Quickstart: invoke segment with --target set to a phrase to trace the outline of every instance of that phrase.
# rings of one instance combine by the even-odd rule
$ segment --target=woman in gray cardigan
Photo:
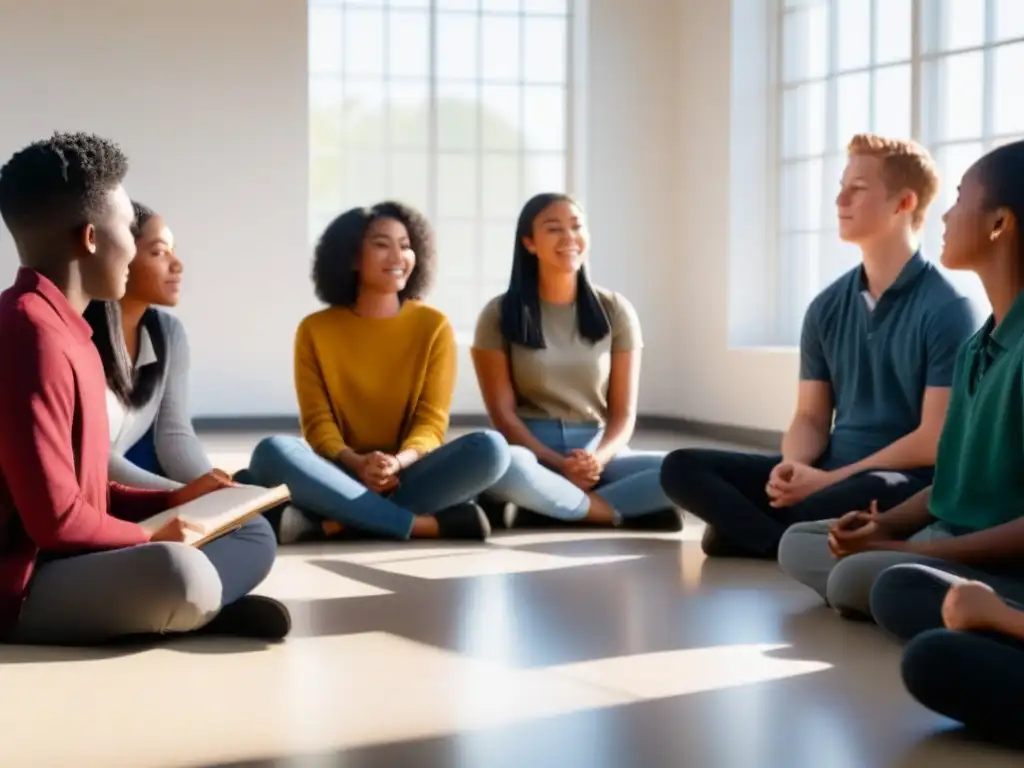
[[[184,327],[176,317],[155,307],[174,307],[178,300],[183,265],[175,253],[173,235],[161,217],[143,205],[134,203],[136,218],[134,230],[137,252],[130,266],[126,293],[120,302],[93,302],[84,313],[93,330],[93,338],[100,355],[108,383],[107,407],[111,438],[110,479],[132,487],[173,490],[210,472],[213,468],[193,429],[188,404],[189,346]]]

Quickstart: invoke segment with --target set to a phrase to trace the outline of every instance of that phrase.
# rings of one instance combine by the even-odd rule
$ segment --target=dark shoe
[[[680,512],[674,508],[665,508],[640,516],[624,519],[622,526],[624,530],[670,532],[677,532],[683,530],[683,518]]]
[[[478,506],[482,509],[492,529],[510,527],[506,525],[506,509],[508,505],[504,502],[489,496],[483,495],[477,501]]]
[[[732,544],[719,535],[714,527],[710,525],[706,525],[701,541],[701,546],[703,553],[709,557],[733,557],[740,556],[740,548]]]
[[[777,557],[777,553],[774,554],[770,552],[760,554],[726,539],[716,532],[714,527],[707,525],[702,536],[701,545],[703,551],[708,557],[723,558],[770,559]]]
[[[446,508],[435,515],[440,530],[439,535],[441,539],[461,539],[484,540],[491,535],[491,526],[486,515],[479,505],[471,501]]]
[[[284,604],[272,598],[259,595],[247,595],[223,607],[214,619],[200,631],[204,634],[250,638],[271,641],[281,640],[288,634],[291,628],[290,613]]]

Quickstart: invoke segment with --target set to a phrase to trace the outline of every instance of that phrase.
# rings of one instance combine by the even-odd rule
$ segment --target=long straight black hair
[[[578,203],[568,195],[560,193],[541,193],[528,200],[521,211],[516,229],[513,261],[509,285],[501,301],[500,324],[502,335],[508,343],[541,350],[546,347],[541,324],[539,292],[539,258],[525,247],[524,239],[533,237],[535,220],[545,208],[555,203],[566,202],[578,207]],[[576,317],[578,333],[593,344],[605,338],[611,331],[610,321],[590,280],[586,263],[580,267],[577,276]]]
[[[83,315],[93,330],[93,340],[101,359],[108,386],[122,404],[130,408],[139,408],[147,404],[153,397],[166,369],[166,342],[158,311],[152,307],[147,308],[141,319],[141,325],[149,334],[157,362],[136,370],[133,360],[129,354],[124,336],[120,303],[116,301],[91,301]],[[139,203],[133,202],[135,220],[132,229],[136,242],[140,240],[144,226],[155,214],[153,210]]]

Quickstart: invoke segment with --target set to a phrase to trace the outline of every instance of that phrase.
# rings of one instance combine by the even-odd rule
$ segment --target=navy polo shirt
[[[835,418],[829,445],[818,465],[828,470],[845,466],[871,455],[916,429],[920,425],[924,392],[927,387],[951,387],[958,350],[980,326],[968,299],[960,295],[944,276],[918,253],[910,259],[891,286],[875,302],[868,292],[862,265],[841,276],[813,300],[805,315],[801,337],[801,380],[828,381],[832,390]],[[912,473],[930,483],[932,469]]]

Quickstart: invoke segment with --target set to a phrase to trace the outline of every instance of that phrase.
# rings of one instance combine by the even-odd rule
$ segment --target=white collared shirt
[[[132,487],[162,490],[173,490],[212,470],[212,466],[194,431],[188,406],[189,346],[184,327],[176,317],[160,310],[159,315],[165,342],[166,358],[163,375],[150,400],[138,409],[124,405],[108,387],[107,394],[107,408],[111,445],[109,479]],[[160,465],[167,477],[156,475],[128,461],[124,456],[155,424],[154,443]],[[155,347],[147,329],[143,326],[140,330],[139,349],[134,369],[158,363]]]

